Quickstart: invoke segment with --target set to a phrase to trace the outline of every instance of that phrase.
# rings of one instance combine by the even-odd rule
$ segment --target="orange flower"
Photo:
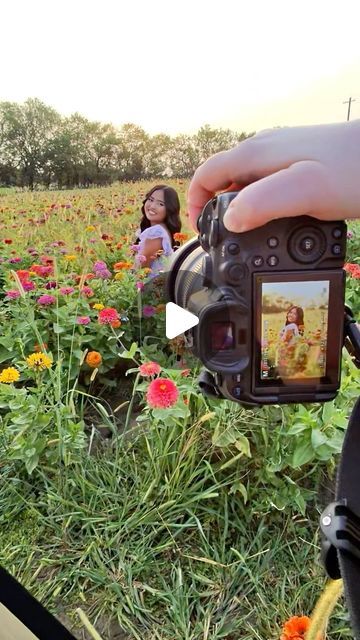
[[[92,368],[95,368],[99,366],[102,362],[102,357],[100,353],[96,351],[90,351],[87,355],[85,360],[88,365]]]
[[[292,616],[289,620],[285,622],[283,626],[281,635],[279,640],[303,640],[307,631],[308,631],[310,624],[310,618],[307,616]]]
[[[189,236],[188,234],[178,232],[173,235],[174,241],[179,242],[184,242],[188,240]]]
[[[121,322],[118,318],[118,320],[114,320],[116,321],[110,323],[112,328],[119,328],[121,326]]]
[[[113,269],[114,267],[114,271],[118,271],[122,269],[128,269],[132,267],[132,263],[127,261],[120,261],[116,263],[115,262]]]

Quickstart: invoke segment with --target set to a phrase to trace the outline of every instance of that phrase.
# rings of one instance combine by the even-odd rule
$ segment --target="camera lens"
[[[185,244],[175,252],[169,273],[167,287],[169,300],[183,308],[186,308],[189,299],[192,294],[202,289],[204,276],[203,271],[203,261],[206,254],[200,245],[198,239],[194,238]]]

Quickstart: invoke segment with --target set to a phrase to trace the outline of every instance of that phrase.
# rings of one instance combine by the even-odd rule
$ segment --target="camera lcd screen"
[[[212,322],[210,328],[211,348],[213,352],[228,350],[233,349],[235,345],[234,332],[234,323],[230,322]]]
[[[342,285],[342,275],[324,273],[316,280],[313,274],[289,274],[280,281],[274,276],[256,277],[256,311],[257,327],[255,364],[257,385],[278,387],[289,384],[308,385],[316,383],[331,383],[337,380],[341,348],[343,315]]]

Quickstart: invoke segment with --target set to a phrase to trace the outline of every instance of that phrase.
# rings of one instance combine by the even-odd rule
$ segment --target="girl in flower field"
[[[285,324],[280,333],[280,338],[282,342],[288,343],[293,342],[294,337],[304,334],[304,312],[302,308],[298,306],[291,306],[288,310],[286,314],[286,319]]]
[[[137,233],[137,253],[135,261],[138,266],[145,267],[150,267],[153,273],[164,270],[165,258],[171,255],[174,249],[177,245],[175,235],[179,233],[181,229],[180,210],[180,202],[176,190],[169,186],[165,185],[155,185],[146,195],[141,210],[142,214],[142,218],[140,222],[140,227]]]

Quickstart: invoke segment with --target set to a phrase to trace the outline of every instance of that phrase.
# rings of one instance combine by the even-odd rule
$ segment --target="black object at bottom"
[[[337,477],[336,502],[331,504],[321,515],[320,525],[327,538],[325,543],[324,564],[329,576],[334,579],[341,577],[344,581],[345,599],[350,615],[355,640],[360,640],[360,516],[360,456],[360,397],[353,408],[345,436]]]
[[[4,605],[18,620],[40,640],[75,640],[74,636],[49,612],[19,583],[4,569],[0,566],[0,603]],[[0,629],[2,623],[0,618]]]

